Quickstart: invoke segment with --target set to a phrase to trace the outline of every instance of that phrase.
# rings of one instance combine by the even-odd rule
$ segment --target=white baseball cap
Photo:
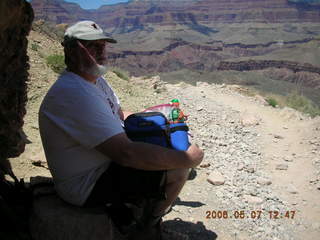
[[[64,43],[68,42],[75,39],[84,40],[98,40],[103,39],[111,43],[116,43],[117,41],[111,37],[108,33],[106,33],[101,29],[99,25],[92,21],[80,21],[67,28],[64,35]]]

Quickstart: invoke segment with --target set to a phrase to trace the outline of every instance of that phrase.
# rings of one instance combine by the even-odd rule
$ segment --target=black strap
[[[143,132],[139,131],[133,131],[131,132],[127,131],[126,133],[129,138],[134,141],[140,138],[155,137],[164,137],[166,141],[167,145],[168,146],[172,147],[171,141],[170,138],[170,130],[169,128],[167,129],[159,130],[147,131]]]
[[[126,132],[129,138],[136,138],[151,137],[160,136],[158,137],[164,136],[168,137],[167,130],[152,130],[154,131],[131,131]],[[185,126],[180,126],[170,127],[168,130],[171,133],[178,131],[189,131],[189,130],[188,126],[184,125]]]
[[[132,118],[142,118],[155,116],[159,116],[163,118],[163,119],[167,119],[163,113],[159,112],[138,112],[140,113],[135,113],[130,115],[126,118],[125,122],[131,119]]]
[[[134,131],[126,132],[129,138],[138,138],[159,136],[159,137],[166,136],[167,136],[167,134],[165,130],[154,130],[152,131]]]
[[[176,131],[187,131],[185,132],[189,131],[189,130],[188,126],[184,125],[185,126],[179,126],[171,127],[170,130],[171,134],[172,133]]]

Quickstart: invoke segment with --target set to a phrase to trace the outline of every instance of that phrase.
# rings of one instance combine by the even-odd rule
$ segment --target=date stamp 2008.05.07
[[[206,219],[258,219],[262,218],[275,219],[294,219],[296,214],[295,210],[288,211],[290,210],[284,211],[272,211],[252,210],[248,211],[242,210],[237,210],[233,211],[227,210],[212,210],[204,212],[206,215]]]

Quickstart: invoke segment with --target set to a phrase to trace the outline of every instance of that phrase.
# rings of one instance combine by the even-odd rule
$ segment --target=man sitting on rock
[[[194,144],[189,147],[187,151],[179,151],[141,142],[132,142],[126,135],[123,128],[123,121],[129,113],[122,111],[117,97],[102,75],[106,73],[107,47],[109,43],[117,43],[111,38],[93,21],[81,21],[66,29],[63,44],[67,68],[49,90],[42,103],[39,113],[39,122],[41,138],[50,170],[52,174],[56,190],[60,197],[69,203],[80,206],[89,206],[101,204],[115,203],[134,196],[139,196],[143,199],[157,196],[159,200],[155,206],[148,221],[150,233],[157,230],[162,217],[168,210],[177,197],[188,176],[189,169],[199,165],[203,158],[203,152]],[[147,239],[147,232],[144,228],[143,238],[137,233],[132,239]],[[159,196],[164,196],[162,201]],[[149,239],[157,239],[153,237]]]

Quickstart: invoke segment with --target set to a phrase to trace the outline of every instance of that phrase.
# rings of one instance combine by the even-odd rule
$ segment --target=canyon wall
[[[302,72],[300,71],[315,73],[320,74],[320,68],[311,65],[306,63],[304,64],[299,63],[290,61],[265,60],[264,60],[251,60],[247,61],[233,62],[224,61],[220,62],[218,68],[218,70],[231,70],[242,71],[259,70],[269,68],[286,68],[291,70],[294,72]]]
[[[107,28],[113,27],[123,29],[128,28],[132,30],[139,29],[148,24],[165,25],[183,24],[196,26],[201,24],[222,23],[234,23],[255,22],[270,23],[293,22],[320,22],[319,5],[313,5],[289,2],[285,0],[222,0],[182,1],[132,1],[125,3],[115,5],[103,6],[96,10],[84,10],[77,4],[69,3],[59,0],[32,0],[32,5],[35,10],[35,15],[37,19],[43,19],[57,23],[68,23],[83,19],[91,19],[96,21]],[[203,32],[207,30],[202,27]]]
[[[35,10],[36,19],[44,19],[52,23],[71,23],[81,19],[92,19],[120,38],[126,38],[137,37],[134,47],[130,45],[129,40],[116,51],[111,49],[109,57],[110,65],[122,68],[137,76],[162,72],[169,72],[184,69],[188,69],[203,72],[226,68],[255,69],[264,69],[270,67],[290,68],[294,71],[310,71],[317,74],[317,67],[301,67],[301,64],[295,65],[288,62],[291,58],[280,59],[285,61],[273,61],[248,62],[234,65],[229,62],[234,59],[245,57],[247,59],[272,53],[280,49],[290,52],[301,44],[317,41],[317,28],[306,30],[303,24],[298,30],[289,24],[285,29],[278,30],[277,23],[320,23],[320,4],[309,4],[305,1],[271,0],[177,0],[136,0],[115,5],[103,6],[95,10],[83,10],[79,5],[61,0],[32,0],[32,4]],[[256,30],[254,24],[248,30],[244,30],[244,34],[250,34],[250,44],[241,43],[241,31],[234,36],[230,44],[216,40],[217,34],[224,41],[224,36],[228,37],[232,32],[221,33],[212,26],[219,24],[243,23],[270,24],[260,38],[260,44],[255,44],[255,34],[259,35],[265,29],[257,24]],[[174,29],[181,29],[186,37],[181,40],[179,33]],[[261,41],[268,33],[276,35],[267,40]],[[138,46],[149,46],[144,49],[136,50]],[[197,36],[204,37],[202,42],[197,40]],[[290,37],[282,41],[282,35]]]
[[[247,71],[257,70],[270,69],[286,69],[290,70],[294,73],[298,73],[296,78],[292,78],[291,80],[295,81],[299,80],[303,86],[315,89],[320,89],[320,68],[307,63],[303,64],[291,61],[287,61],[265,60],[248,60],[250,61],[230,62],[226,61],[222,61],[219,63],[218,70],[224,70]],[[272,72],[267,75],[272,76]],[[279,76],[283,79],[285,78]]]

